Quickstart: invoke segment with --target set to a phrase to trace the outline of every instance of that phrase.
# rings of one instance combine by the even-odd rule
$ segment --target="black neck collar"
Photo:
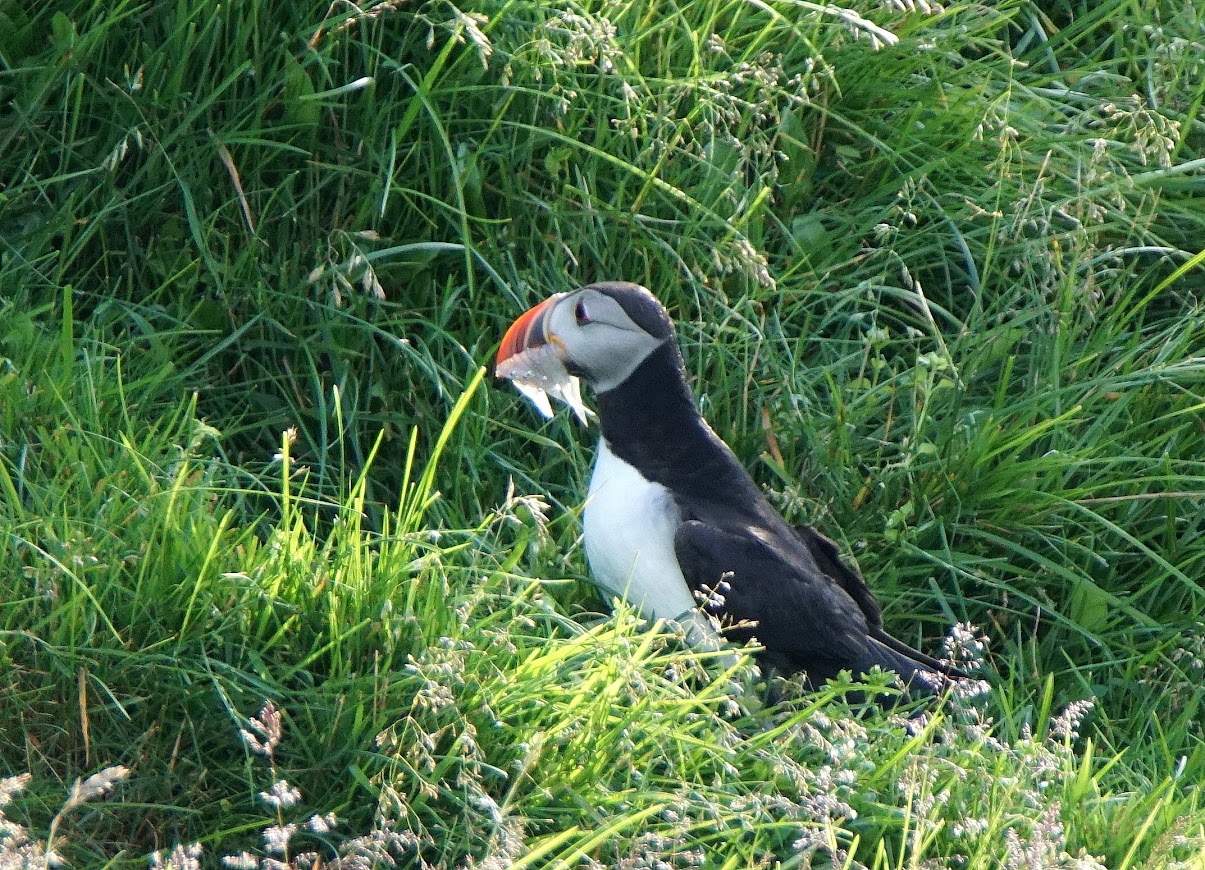
[[[679,498],[704,496],[713,500],[755,497],[756,487],[731,452],[700,416],[687,381],[682,359],[674,341],[665,342],[649,355],[623,383],[597,396],[598,414],[604,438],[612,453],[635,468],[647,479],[665,486]]]

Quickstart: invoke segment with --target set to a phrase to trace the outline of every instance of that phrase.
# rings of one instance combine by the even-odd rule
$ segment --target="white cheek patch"
[[[553,414],[549,396],[568,405],[584,425],[593,413],[585,406],[581,397],[579,378],[568,373],[564,365],[557,347],[550,343],[515,354],[498,365],[495,372],[498,376],[511,381],[519,392],[532,403],[545,418],[550,418]]]

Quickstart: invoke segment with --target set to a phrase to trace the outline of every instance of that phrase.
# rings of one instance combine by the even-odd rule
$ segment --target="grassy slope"
[[[118,800],[68,812],[55,826],[56,847],[81,867],[201,839],[212,855],[259,847],[262,826],[336,810],[342,837],[297,836],[292,852],[375,831],[375,845],[444,865],[475,859],[726,866],[848,855],[865,866],[1051,866],[1083,849],[1109,866],[1165,866],[1205,846],[1201,712],[1205,464],[1202,268],[1200,10],[1171,0],[1145,12],[1113,2],[953,4],[933,15],[856,7],[900,38],[876,48],[867,27],[805,4],[482,4],[471,18],[449,6],[376,5],[364,16],[319,4],[53,4],[0,8],[0,238],[0,517],[1,767],[35,776],[7,813],[44,837],[70,780],[112,763],[132,768]],[[931,648],[950,622],[969,619],[988,635],[992,696],[978,709],[960,702],[920,727],[877,716],[856,722],[829,696],[794,699],[766,711],[738,691],[746,673],[710,678],[688,654],[623,617],[599,621],[574,541],[589,440],[563,419],[541,428],[512,395],[472,381],[507,322],[529,302],[577,283],[617,275],[649,284],[672,307],[707,415],[789,513],[839,536],[888,605],[896,633]],[[246,753],[236,733],[269,697],[285,711],[285,737],[271,762]],[[304,805],[274,812],[256,796],[281,775],[303,790]],[[1097,702],[1076,742],[1058,711],[1086,697]]]

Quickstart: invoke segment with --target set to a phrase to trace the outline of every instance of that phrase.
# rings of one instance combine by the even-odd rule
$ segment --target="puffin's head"
[[[531,393],[549,393],[574,405],[567,392],[576,393],[576,377],[584,380],[597,392],[605,392],[623,383],[648,356],[665,343],[674,341],[674,328],[664,307],[645,287],[628,282],[602,282],[553,296],[524,313],[508,329],[500,345],[496,366],[497,376],[510,379],[544,411],[548,401]]]

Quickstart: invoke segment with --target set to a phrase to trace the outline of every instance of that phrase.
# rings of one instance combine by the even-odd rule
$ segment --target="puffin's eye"
[[[586,306],[584,301],[579,300],[576,304],[574,310],[574,314],[576,322],[579,326],[584,326],[590,322],[590,318],[587,311]]]

